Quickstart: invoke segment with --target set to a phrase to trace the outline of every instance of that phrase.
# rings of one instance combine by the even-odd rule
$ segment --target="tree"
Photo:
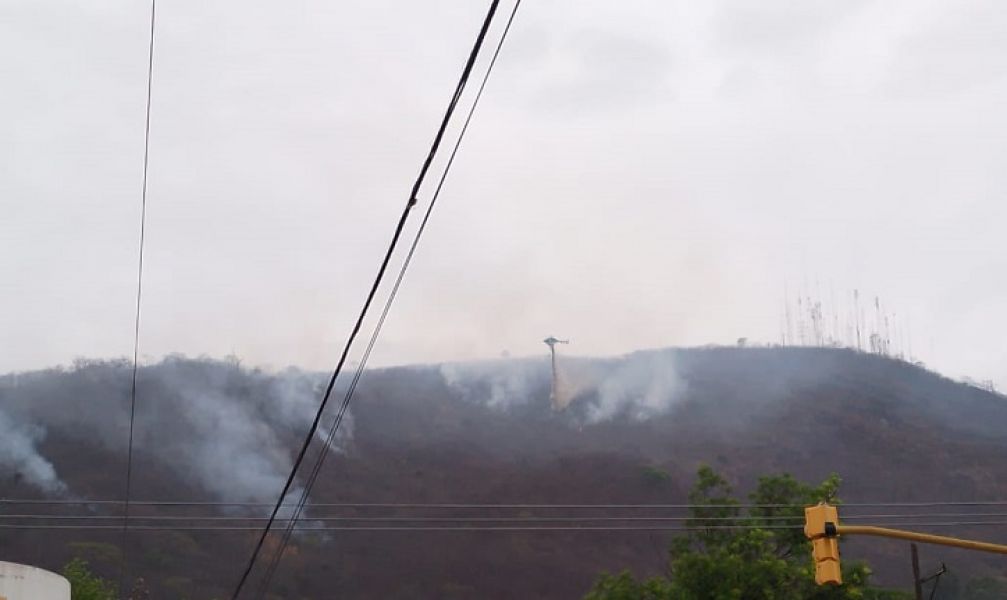
[[[629,571],[624,571],[616,575],[603,574],[595,589],[585,596],[585,600],[662,600],[669,597],[670,590],[668,580],[658,577],[642,582],[636,581]]]
[[[1007,580],[1002,578],[984,577],[971,580],[965,587],[962,597],[967,600],[997,600],[1007,597]]]
[[[840,480],[835,474],[817,486],[806,485],[787,474],[761,477],[755,490],[748,497],[754,507],[744,514],[727,481],[707,465],[697,471],[697,480],[689,496],[690,508],[689,532],[673,539],[669,554],[670,577],[637,582],[628,571],[616,575],[602,574],[585,600],[895,600],[910,597],[903,593],[883,590],[869,586],[870,569],[864,563],[848,562],[844,571],[844,585],[837,587],[820,587],[815,584],[810,556],[810,544],[798,525],[802,523],[804,506],[826,500],[835,503]]]
[[[87,562],[79,558],[75,558],[65,565],[62,572],[70,583],[71,589],[71,600],[115,600],[116,592],[112,584],[92,573],[89,568]]]

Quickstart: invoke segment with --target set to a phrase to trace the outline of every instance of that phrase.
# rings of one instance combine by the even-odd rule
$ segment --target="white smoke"
[[[326,383],[323,376],[290,369],[275,374],[241,368],[234,363],[173,357],[139,370],[133,469],[164,468],[225,501],[271,501],[282,487],[299,443],[316,410]],[[127,362],[81,362],[71,370],[52,370],[22,375],[20,383],[0,390],[4,411],[0,416],[0,467],[25,478],[32,485],[51,494],[69,491],[51,461],[40,453],[39,444],[47,433],[61,440],[77,437],[102,444],[106,450],[124,457],[128,430],[130,367]],[[561,391],[569,405],[557,414],[573,425],[622,418],[642,420],[669,412],[686,388],[676,372],[673,352],[652,352],[605,360],[559,359]],[[439,369],[445,383],[461,397],[501,411],[519,408],[548,412],[551,373],[548,357],[537,360],[502,360],[444,365]],[[353,418],[346,414],[331,451],[344,452],[352,442]],[[343,395],[337,389],[316,440],[325,441]]]
[[[643,420],[667,413],[684,394],[687,385],[677,372],[673,352],[642,352],[612,360],[560,359],[557,364],[559,406],[577,412],[586,423],[597,423],[619,417]],[[441,365],[440,372],[446,385],[467,400],[481,403],[495,409],[504,410],[534,402],[547,402],[551,377],[548,357],[538,360],[505,360]]]
[[[668,412],[685,391],[685,384],[676,371],[673,359],[668,352],[635,354],[620,363],[612,372],[605,374],[597,384],[597,400],[589,404],[587,410],[587,420],[593,423],[608,420],[618,415],[625,415],[634,420],[645,420]]]
[[[141,367],[138,378],[134,446],[134,472],[163,467],[222,501],[274,501],[285,481],[296,451],[316,412],[323,390],[324,377],[290,368],[277,374],[240,368],[236,363],[173,356],[155,365]],[[72,370],[57,369],[21,375],[19,384],[0,389],[5,414],[0,414],[0,467],[17,470],[35,486],[52,493],[65,490],[52,464],[39,453],[36,447],[46,430],[61,441],[82,437],[119,456],[125,456],[128,435],[130,364],[122,361],[78,361]],[[352,441],[353,418],[346,413],[330,451],[343,452]],[[334,416],[333,410],[322,421],[316,440],[325,441]],[[330,404],[337,405],[341,399],[337,389]],[[144,495],[141,477],[135,493]],[[42,430],[33,423],[45,424]]]
[[[225,370],[199,369],[201,377],[193,379],[186,377],[191,363],[179,363],[177,372],[169,362],[150,372],[171,388],[172,397],[153,409],[184,415],[184,424],[189,430],[184,439],[162,434],[158,427],[147,427],[138,444],[157,447],[157,459],[179,473],[192,477],[205,489],[222,499],[255,501],[272,500],[282,488],[291,467],[293,453],[314,416],[323,392],[320,377],[289,369],[277,375],[258,373],[244,375],[248,380],[237,386],[226,379],[236,377]],[[349,442],[352,429],[352,417],[346,415],[330,450],[340,452]],[[321,422],[316,439],[322,442],[326,440],[332,415]],[[163,411],[151,416],[144,411],[145,423],[158,423],[168,417]],[[253,395],[252,389],[263,395]]]
[[[549,375],[548,364],[527,360],[495,360],[491,361],[464,363],[449,363],[440,366],[441,375],[447,385],[467,398],[476,399],[492,408],[504,409],[533,402],[537,391],[544,388],[548,395]]]
[[[278,419],[287,426],[301,428],[313,418],[322,399],[324,381],[318,377],[290,367],[271,378],[269,386],[271,396],[281,401],[269,404],[270,418]],[[354,420],[351,410],[347,409],[335,434],[330,450],[342,454],[353,440]],[[342,401],[345,390],[336,387],[328,405],[333,408],[321,421],[315,437],[316,441],[324,443],[336,418],[338,406]]]
[[[66,491],[66,485],[59,478],[53,465],[38,452],[36,444],[44,439],[45,430],[38,426],[20,426],[15,424],[4,412],[0,412],[0,466],[3,470],[22,477],[29,483],[42,491],[52,494],[60,494]]]

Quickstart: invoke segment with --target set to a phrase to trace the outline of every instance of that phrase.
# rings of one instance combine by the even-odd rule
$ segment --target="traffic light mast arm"
[[[842,577],[839,556],[838,537],[850,535],[865,535],[901,539],[925,543],[949,546],[1007,555],[1007,545],[997,544],[874,526],[848,525],[840,525],[837,507],[823,502],[805,509],[805,534],[812,544],[812,558],[815,570],[815,581],[820,585],[827,584],[842,585]]]
[[[902,539],[924,543],[950,546],[1001,554],[1007,554],[1007,545],[1003,545],[929,534],[872,526],[854,526],[838,525],[835,527],[837,535],[866,535]]]

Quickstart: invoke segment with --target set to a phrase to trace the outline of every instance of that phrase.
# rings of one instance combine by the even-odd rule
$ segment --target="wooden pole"
[[[917,546],[914,542],[910,544],[914,587],[915,596],[916,600],[923,600],[922,584],[921,580]]]

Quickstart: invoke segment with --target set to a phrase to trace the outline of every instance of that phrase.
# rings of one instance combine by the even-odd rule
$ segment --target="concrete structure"
[[[69,600],[71,596],[71,591],[69,581],[58,574],[30,566],[0,561],[0,600]]]

